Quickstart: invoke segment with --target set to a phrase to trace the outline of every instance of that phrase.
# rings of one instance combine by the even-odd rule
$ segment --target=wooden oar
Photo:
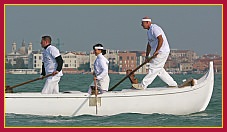
[[[152,59],[156,57],[154,56],[152,56],[152,57],[148,59],[148,60],[144,62],[135,69],[132,71],[127,75],[120,81],[111,88],[107,91],[112,91],[114,89],[121,83],[131,75],[144,65],[148,62],[152,60]]]
[[[26,84],[39,80],[41,80],[50,76],[52,76],[52,72],[51,74],[49,74],[45,76],[40,77],[35,79],[24,82],[10,87],[11,86],[6,86],[5,90],[6,90],[7,93],[12,92],[13,92],[12,89],[23,85]]]
[[[97,107],[98,103],[97,101],[98,101],[97,97],[98,91],[96,79],[94,79],[95,91],[95,96],[96,110],[96,116],[98,113]]]

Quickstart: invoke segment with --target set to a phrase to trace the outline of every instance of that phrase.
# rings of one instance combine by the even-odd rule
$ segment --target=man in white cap
[[[94,63],[94,78],[93,78],[97,83],[97,87],[99,91],[99,93],[103,93],[108,91],[110,79],[108,73],[108,66],[109,62],[104,56],[106,53],[106,49],[105,51],[102,44],[95,44],[93,47],[94,53],[97,57]],[[94,85],[93,82],[90,86],[89,90],[88,91],[89,94],[92,94],[92,89],[91,89]]]
[[[146,52],[146,60],[144,61],[148,62],[148,58],[151,52],[151,54],[156,58],[153,58],[150,62],[149,70],[148,74],[144,77],[141,83],[142,84],[133,84],[133,87],[137,89],[146,89],[148,85],[150,85],[156,77],[157,76],[159,76],[168,86],[173,87],[177,87],[177,84],[169,74],[165,71],[164,66],[167,59],[169,55],[170,51],[169,45],[166,37],[163,31],[158,25],[154,24],[152,24],[151,19],[148,17],[144,17],[142,20],[141,26],[145,29],[147,29],[148,42]]]

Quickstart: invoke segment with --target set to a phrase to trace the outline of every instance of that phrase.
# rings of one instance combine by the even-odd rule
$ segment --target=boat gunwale
[[[207,86],[207,81],[209,78],[209,76],[212,76],[210,72],[213,70],[211,66],[208,71],[197,81],[201,82],[193,86],[188,86],[181,88],[165,88],[161,87],[153,88],[148,88],[144,90],[140,90],[124,89],[120,91],[115,91],[107,92],[107,94],[99,94],[99,97],[104,98],[123,97],[129,97],[148,96],[156,96],[173,94],[177,94],[189,92],[197,90],[203,88],[206,84]],[[71,91],[76,93],[70,93],[70,90],[69,93],[66,93],[62,92],[59,94],[44,94],[33,92],[35,93],[25,93],[27,92],[21,93],[5,93],[10,96],[5,96],[5,98],[91,98],[94,96],[92,95],[87,94],[89,93],[77,91]],[[148,92],[159,92],[158,90],[162,91],[166,91],[168,92],[164,93],[160,93],[146,94]],[[140,92],[140,94],[132,95],[127,95],[130,93],[134,93],[136,92]],[[27,94],[27,96],[25,95],[20,96],[22,94]],[[123,95],[115,95],[117,94],[125,94]],[[39,94],[36,97],[36,95],[34,96],[34,94]],[[77,95],[77,96],[73,96],[73,95]],[[167,90],[171,90],[171,91],[168,91]],[[31,95],[29,94],[33,94],[33,95]],[[79,94],[81,96],[78,96]],[[115,94],[113,95],[110,94]],[[208,83],[210,83],[209,81]],[[174,90],[173,92],[172,90]],[[17,96],[18,94],[19,96]],[[63,95],[65,96],[62,96]]]
[[[183,91],[171,92],[165,93],[149,94],[132,95],[123,95],[125,96],[119,95],[114,95],[116,96],[112,95],[108,96],[109,95],[105,96],[101,96],[105,94],[99,94],[102,95],[98,97],[105,98],[121,97],[131,97],[146,96],[158,96],[163,95],[176,94],[185,93],[193,91],[198,90],[204,87],[204,86],[205,85],[207,84],[203,84],[203,85],[195,88],[191,87],[192,86],[187,87],[187,90]],[[27,97],[29,96],[23,97],[25,96],[20,97],[16,96],[6,97],[4,98],[93,98],[93,96],[87,95],[89,96],[85,95],[80,97],[76,96],[78,97],[73,96],[75,97],[69,96],[44,96],[40,97],[42,96],[37,97],[39,96],[33,97],[35,96],[31,96]],[[64,94],[67,95],[75,95],[77,94],[66,93],[68,94]],[[147,90],[148,93],[148,91],[152,92],[152,90]],[[181,89],[185,89],[186,88],[181,88]],[[121,93],[120,91],[119,93]]]

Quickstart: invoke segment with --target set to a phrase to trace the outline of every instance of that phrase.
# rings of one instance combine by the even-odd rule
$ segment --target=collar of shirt
[[[101,52],[100,54],[97,55],[97,58],[101,58],[103,56]]]
[[[151,29],[154,24],[151,24],[149,30]]]
[[[48,45],[44,47],[44,49],[48,49],[46,48],[52,44],[48,44]]]

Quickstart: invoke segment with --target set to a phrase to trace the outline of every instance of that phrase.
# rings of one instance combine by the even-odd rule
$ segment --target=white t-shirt
[[[45,49],[44,49],[42,54],[43,54],[42,62],[44,62],[44,64],[46,75],[49,74],[54,73],[52,72],[56,71],[58,65],[55,58],[59,56],[60,56],[60,52],[59,51],[55,46],[50,45]],[[62,75],[62,70],[55,76],[62,76],[63,74]]]
[[[148,41],[151,47],[151,55],[152,53],[152,56],[155,51],[158,45],[158,41],[157,37],[160,35],[162,35],[163,41],[162,47],[160,48],[159,53],[169,53],[170,51],[169,45],[166,37],[163,31],[159,26],[155,24],[151,24],[150,28],[147,33],[148,39]]]
[[[94,71],[97,78],[97,80],[101,80],[108,75],[108,64],[109,62],[102,54],[101,52],[98,56],[97,54],[97,57],[94,63]]]

